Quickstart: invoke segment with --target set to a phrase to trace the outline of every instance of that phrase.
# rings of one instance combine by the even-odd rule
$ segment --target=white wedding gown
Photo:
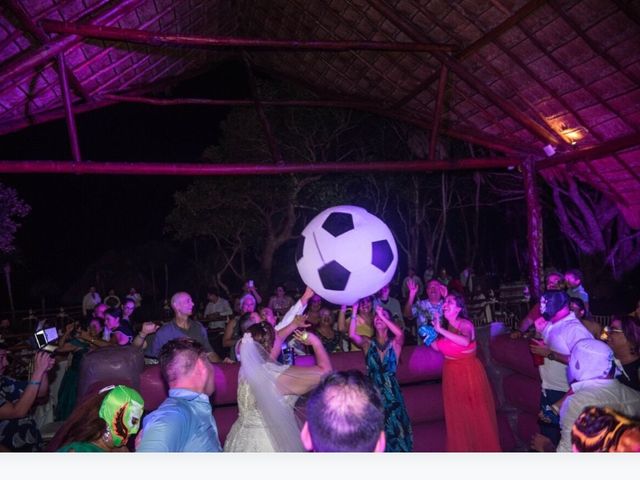
[[[239,417],[233,425],[226,439],[224,446],[224,452],[273,452],[277,451],[269,434],[269,429],[278,427],[267,425],[263,416],[257,406],[251,387],[247,382],[240,378],[238,385],[237,397],[239,413]],[[287,369],[289,365],[268,364],[269,370],[279,375]],[[285,395],[284,399],[291,408],[298,399],[298,395]]]

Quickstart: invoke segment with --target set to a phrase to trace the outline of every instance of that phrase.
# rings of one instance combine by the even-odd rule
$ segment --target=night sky
[[[87,266],[107,250],[125,248],[162,238],[165,218],[173,206],[172,193],[189,185],[191,177],[146,176],[50,175],[1,175],[0,182],[17,189],[19,196],[32,207],[32,211],[23,221],[16,242],[23,264],[14,267],[14,285],[17,308],[25,307],[30,282],[43,277],[56,281],[63,291],[82,274]],[[196,162],[205,147],[215,143],[219,134],[219,123],[226,115],[229,109],[193,106],[161,107],[132,104],[121,104],[76,116],[83,161]],[[61,120],[28,128],[9,135],[0,136],[0,160],[69,160],[71,156],[65,121]],[[169,94],[174,97],[247,98],[248,94],[243,70],[237,64],[222,66],[206,74],[178,85]],[[9,310],[4,285],[0,297],[0,311]]]

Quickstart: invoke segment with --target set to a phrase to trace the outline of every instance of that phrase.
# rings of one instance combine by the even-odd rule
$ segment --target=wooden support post
[[[529,283],[530,293],[534,299],[539,298],[542,292],[543,266],[543,226],[542,211],[536,181],[536,172],[535,161],[533,157],[529,156],[522,163],[522,170],[523,174],[527,215],[528,264],[529,270]]]
[[[63,102],[71,149],[72,157],[75,162],[81,162],[81,157],[80,150],[75,119],[73,112],[71,95],[68,82],[66,66],[63,53],[58,54],[58,60],[59,74],[61,86],[61,90],[63,98]]]

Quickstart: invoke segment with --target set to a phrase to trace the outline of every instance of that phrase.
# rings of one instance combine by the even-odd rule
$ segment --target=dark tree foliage
[[[14,241],[16,232],[20,226],[19,219],[27,216],[30,211],[30,206],[20,199],[15,189],[6,186],[0,183],[0,253],[9,254],[15,250]]]

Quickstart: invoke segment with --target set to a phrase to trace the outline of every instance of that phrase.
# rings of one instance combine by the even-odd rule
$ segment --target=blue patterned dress
[[[41,451],[43,446],[42,439],[33,416],[28,414],[22,418],[12,419],[0,420],[0,444],[12,451],[19,452],[26,452]],[[4,376],[0,376],[0,407],[7,403],[14,403],[19,400],[27,387],[27,382],[16,380],[12,378]]]
[[[389,340],[381,347],[374,336],[371,341],[366,357],[366,362],[369,376],[380,393],[382,398],[385,412],[385,418],[386,452],[411,452],[413,448],[412,430],[410,421],[396,376],[397,366],[397,359],[395,351],[391,346]],[[383,360],[380,357],[380,352],[384,352]]]

